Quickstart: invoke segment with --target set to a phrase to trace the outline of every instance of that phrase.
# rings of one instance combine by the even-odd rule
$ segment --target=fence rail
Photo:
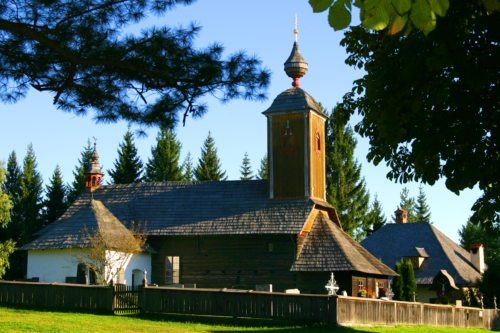
[[[113,312],[113,299],[114,293],[112,287],[102,286],[90,286],[75,284],[56,284],[29,282],[20,282],[0,281],[0,304],[41,308],[54,308],[80,311],[103,312]]]
[[[447,326],[467,328],[473,327],[491,329],[496,327],[500,327],[499,316],[499,311],[495,310],[432,304],[391,301],[351,297],[338,297],[337,302],[337,322],[342,325],[372,324],[389,325],[397,325],[401,324],[410,325]]]
[[[375,324],[382,325],[417,325],[467,327],[476,327],[489,329],[500,328],[500,311],[465,307],[378,300],[354,297],[275,293],[221,289],[200,289],[153,287],[132,288],[124,286],[90,286],[71,284],[58,284],[0,281],[0,305],[27,306],[37,308],[53,308],[87,312],[104,312],[113,313],[131,312],[168,313],[278,319],[289,321],[303,321],[345,325]]]
[[[210,315],[242,317],[279,319],[301,321],[335,323],[335,298],[322,295],[298,295],[278,293],[221,289],[188,289],[145,287],[141,293],[141,309],[146,312],[165,313],[177,313],[203,315]]]

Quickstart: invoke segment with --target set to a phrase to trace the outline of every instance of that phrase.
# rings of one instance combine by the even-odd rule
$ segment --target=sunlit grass
[[[477,329],[465,329],[422,327],[337,327],[333,328],[321,325],[298,325],[259,320],[205,317],[153,315],[141,316],[120,316],[87,314],[64,312],[36,311],[31,310],[0,307],[0,332],[49,332],[53,333],[66,332],[77,333],[124,332],[128,333],[143,332],[167,332],[171,333],[192,332],[264,332],[297,333],[307,332],[316,333],[328,332],[349,333],[377,332],[384,333],[419,333],[423,332],[456,333],[462,332],[471,333],[484,333],[489,331]]]

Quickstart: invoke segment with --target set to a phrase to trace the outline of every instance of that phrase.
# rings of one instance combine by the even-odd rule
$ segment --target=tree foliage
[[[268,158],[267,154],[261,159],[260,164],[260,166],[258,171],[257,176],[258,179],[267,180],[268,178]]]
[[[195,170],[195,176],[198,181],[206,181],[213,180],[218,181],[226,179],[226,172],[222,170],[221,164],[219,158],[217,154],[217,150],[215,146],[215,142],[210,132],[209,133],[201,149],[201,155],[198,161],[198,164]]]
[[[152,148],[151,152],[152,156],[148,161],[146,165],[146,181],[176,181],[183,180],[182,166],[179,164],[181,144],[172,130],[162,129],[159,133],[156,140],[156,146]]]
[[[68,204],[66,198],[67,189],[63,181],[61,171],[59,166],[56,167],[50,180],[50,184],[46,186],[46,198],[44,201],[44,220],[45,224],[51,223],[58,219],[65,212],[68,207]]]
[[[338,105],[330,115],[327,124],[326,157],[326,169],[327,201],[336,208],[344,231],[353,236],[359,239],[364,237],[364,233],[368,228],[367,224],[368,222],[369,196],[364,179],[361,176],[361,167],[354,157],[354,150],[357,143],[351,127],[347,124],[348,118],[348,114]]]
[[[12,203],[10,199],[7,191],[4,191],[4,186],[0,186],[0,230],[3,235],[8,225],[11,220],[11,215]],[[10,266],[9,257],[14,251],[16,243],[11,239],[3,239],[6,237],[1,237],[0,240],[4,240],[0,244],[0,280]],[[3,162],[0,160],[0,184],[5,185],[6,182],[5,177],[5,170],[3,166]],[[13,156],[15,157],[15,153]]]
[[[367,217],[367,222],[365,225],[365,234],[368,236],[382,227],[387,223],[387,219],[384,214],[381,204],[376,195]]]
[[[140,33],[131,33],[130,26],[153,14],[161,15],[179,5],[189,5],[193,0],[63,0],[57,1],[5,0],[0,5],[0,100],[14,102],[25,96],[30,87],[53,94],[53,103],[60,109],[78,114],[94,111],[96,121],[116,121],[121,119],[142,124],[170,125],[178,121],[179,115],[198,117],[206,113],[206,107],[201,98],[206,95],[214,95],[223,100],[238,98],[253,99],[262,99],[269,82],[269,72],[261,67],[260,60],[239,52],[224,58],[222,44],[215,43],[203,49],[195,48],[193,44],[200,27],[193,24],[186,27],[173,28],[165,26],[144,28]]]
[[[21,231],[21,215],[22,211],[20,199],[21,197],[21,169],[18,164],[15,151],[12,151],[9,155],[8,159],[5,179],[2,183],[3,192],[9,197],[11,203],[10,214],[10,223],[8,223],[0,235],[0,240],[19,239]]]
[[[43,188],[42,179],[40,174],[37,169],[37,163],[35,153],[32,145],[30,144],[23,162],[23,166],[21,178],[21,188],[20,205],[22,210],[21,217],[21,228],[22,228],[19,241],[20,244],[25,244],[33,239],[35,233],[43,227],[43,220],[41,215]]]
[[[392,281],[392,291],[394,292],[394,296],[393,299],[396,300],[404,300],[403,291],[403,284],[404,286],[402,271],[402,262],[398,261],[395,266],[395,267],[394,271],[398,274]]]
[[[416,300],[417,294],[416,296],[417,286],[412,263],[410,260],[404,260],[401,266],[401,272],[403,284],[403,300],[411,302]]]
[[[247,153],[245,153],[242,161],[242,165],[240,167],[240,174],[241,172],[240,180],[251,180],[254,178],[253,173],[251,169],[251,163]]]
[[[188,153],[183,163],[183,180],[188,181],[192,181],[194,178],[193,163],[192,158],[190,153]]]
[[[398,208],[403,208],[407,210],[407,223],[412,223],[417,222],[417,219],[415,213],[415,208],[416,204],[414,198],[410,196],[409,189],[405,186],[400,193],[400,202],[398,206]],[[396,222],[396,217],[394,214],[393,219],[393,221]]]
[[[124,136],[123,140],[119,145],[118,152],[118,156],[114,163],[114,169],[109,171],[108,172],[114,184],[127,184],[140,181],[143,167],[143,165],[134,142],[134,137],[129,127]]]
[[[487,228],[484,226],[476,224],[468,220],[466,224],[462,226],[460,230],[459,229],[460,243],[464,249],[469,250],[472,244],[483,244],[484,246],[485,260],[488,265],[490,260],[495,260],[495,258],[500,258],[500,228]]]
[[[76,256],[77,260],[96,274],[96,283],[102,285],[108,284],[117,277],[120,271],[124,269],[132,256],[143,251],[147,239],[145,231],[142,226],[133,224],[130,229],[130,233],[127,238],[122,234],[115,232],[104,232],[100,230],[89,231],[86,227],[81,232],[83,238],[88,240],[89,248],[77,253]]]
[[[427,203],[427,199],[422,185],[420,185],[419,188],[419,193],[416,199],[415,212],[415,218],[417,222],[430,223],[432,223],[431,218],[431,214],[429,205]]]
[[[344,0],[308,0],[314,12],[321,12],[329,10],[328,19],[330,26],[336,30],[341,30],[347,28],[351,22],[351,16],[353,7],[357,7],[360,11],[361,22],[366,28],[376,30],[382,30],[386,29],[388,34],[394,35],[404,30],[407,34],[414,27],[426,34],[432,31],[436,26],[438,17],[444,17],[450,6],[450,0],[380,0],[366,1]],[[492,12],[500,10],[500,3],[495,0],[478,0],[487,12]]]
[[[500,50],[498,46],[499,12],[488,14],[486,9],[476,1],[453,0],[447,14],[433,32],[426,37],[416,32],[389,38],[361,27],[351,28],[340,43],[347,48],[348,57],[345,63],[365,70],[366,74],[355,82],[352,91],[344,96],[344,108],[351,113],[357,111],[363,118],[355,127],[357,132],[369,139],[370,149],[367,158],[375,164],[385,162],[391,170],[387,175],[389,179],[400,182],[421,181],[432,185],[440,178],[445,178],[447,188],[456,193],[476,185],[483,191],[483,195],[474,205],[473,221],[491,224],[500,221],[500,186],[498,174],[500,167],[499,131],[500,115],[498,108],[498,87],[500,83]]]
[[[85,173],[89,166],[91,162],[93,150],[90,140],[87,140],[87,145],[82,149],[81,156],[75,169],[73,172],[74,179],[69,189],[67,197],[68,205],[75,201],[78,196],[85,191]]]

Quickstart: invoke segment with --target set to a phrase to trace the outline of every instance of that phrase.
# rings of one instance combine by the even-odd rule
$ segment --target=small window
[[[317,152],[321,151],[321,137],[318,131],[317,133],[316,131],[315,136],[315,147]]]
[[[165,263],[165,283],[168,284],[175,284],[180,283],[180,257],[178,256],[166,256]]]

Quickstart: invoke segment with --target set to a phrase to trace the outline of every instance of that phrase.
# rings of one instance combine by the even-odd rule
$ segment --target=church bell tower
[[[321,107],[309,94],[299,87],[299,79],[306,74],[308,67],[307,63],[299,51],[297,38],[298,32],[296,25],[294,30],[295,41],[290,55],[284,64],[284,69],[287,75],[293,79],[292,88],[286,90],[277,96],[270,107],[262,113],[267,117],[268,127],[268,142],[269,192],[270,198],[282,199],[291,198],[311,198],[326,201],[325,166],[325,122],[327,118]]]

